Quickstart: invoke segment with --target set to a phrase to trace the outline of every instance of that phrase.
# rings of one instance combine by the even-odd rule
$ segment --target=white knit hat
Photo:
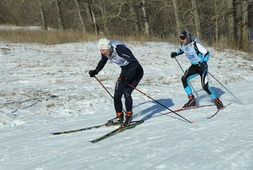
[[[98,49],[100,50],[104,50],[112,48],[111,47],[110,40],[109,40],[106,38],[101,38],[98,42]]]

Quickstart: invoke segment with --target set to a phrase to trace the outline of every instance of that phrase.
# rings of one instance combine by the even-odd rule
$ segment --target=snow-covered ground
[[[188,123],[175,114],[161,115],[168,110],[137,91],[133,91],[134,107],[134,120],[142,119],[146,121],[135,128],[116,135],[94,144],[88,142],[114,129],[116,127],[107,127],[76,133],[54,136],[49,133],[52,132],[87,127],[104,123],[115,115],[112,99],[95,78],[89,78],[88,70],[94,69],[100,57],[96,42],[77,43],[56,45],[18,44],[9,44],[0,42],[0,59],[1,63],[0,72],[0,160],[1,170],[100,170],[104,169],[137,170],[244,170],[253,170],[253,116],[252,111],[253,103],[252,99],[253,93],[253,62],[242,59],[248,54],[242,52],[227,50],[219,52],[212,48],[208,48],[211,54],[209,62],[209,72],[217,78],[229,91],[209,75],[210,85],[225,104],[233,103],[210,120],[206,118],[215,112],[216,108],[212,107],[186,111],[177,113],[196,124]],[[170,58],[170,52],[177,50],[178,46],[163,42],[148,42],[143,44],[128,42],[129,46],[144,68],[145,74],[143,79],[137,88],[171,109],[176,109],[182,106],[188,99],[183,89],[181,82],[182,71],[175,60]],[[113,63],[108,63],[97,77],[113,95],[114,84],[121,69]],[[210,97],[201,89],[199,76],[192,81],[199,105],[212,104]],[[190,64],[185,56],[181,55],[178,60],[185,70]],[[236,96],[243,104],[238,101],[230,92]]]

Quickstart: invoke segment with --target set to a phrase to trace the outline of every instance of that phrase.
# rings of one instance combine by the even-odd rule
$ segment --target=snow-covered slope
[[[242,59],[248,54],[242,52],[226,50],[221,52],[208,48],[211,54],[209,62],[209,72],[223,84],[229,91],[209,75],[210,84],[225,104],[233,103],[212,119],[205,119],[216,111],[216,107],[211,107],[186,111],[177,113],[196,124],[188,123],[175,114],[161,115],[168,110],[137,91],[133,91],[134,107],[134,120],[142,119],[147,121],[135,128],[116,135],[95,144],[88,142],[114,129],[116,127],[108,127],[82,132],[56,136],[51,135],[50,132],[80,128],[101,124],[115,116],[112,98],[107,93],[95,78],[90,78],[88,74],[89,69],[94,69],[101,56],[95,42],[54,45],[50,46],[31,44],[12,44],[0,43],[0,59],[1,63],[0,88],[0,163],[3,170],[92,170],[113,169],[174,170],[253,170],[253,144],[252,108],[253,82],[252,76],[253,62]],[[145,76],[137,88],[171,109],[179,108],[188,100],[183,88],[181,82],[182,71],[175,60],[170,58],[170,52],[177,50],[177,46],[164,42],[149,42],[142,44],[134,43],[127,43],[144,68]],[[108,63],[97,77],[113,95],[114,84],[120,71],[119,67],[112,63]],[[201,89],[199,77],[192,81],[199,105],[212,104],[211,98]],[[186,57],[182,55],[177,59],[185,70],[189,65]],[[235,95],[243,104],[242,106],[230,92]]]

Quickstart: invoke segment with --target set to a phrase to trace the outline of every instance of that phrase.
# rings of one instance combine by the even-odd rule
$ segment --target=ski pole
[[[181,65],[175,56],[175,59],[182,71],[184,74],[184,71]],[[197,92],[196,92],[191,83],[192,82],[189,82],[191,87],[192,87],[193,90],[196,95],[198,96]]]
[[[182,71],[184,74],[184,71],[181,65],[175,56],[175,59]]]
[[[112,95],[102,83],[95,75],[96,80],[100,83],[100,84],[113,99],[115,98],[112,96]],[[125,114],[127,112],[123,109],[122,109]]]
[[[96,80],[100,83],[100,84],[106,91],[114,100],[114,97],[112,95],[102,83],[95,75]]]
[[[229,90],[216,78],[209,72],[208,73],[221,85],[234,97],[242,104],[243,104],[233,93]]]
[[[182,116],[169,108],[158,101],[154,99],[148,95],[138,89],[132,85],[128,83],[128,86],[136,90],[142,94],[146,96],[152,100],[159,104],[171,112],[175,114],[183,119],[188,122],[193,124],[194,123],[196,122],[192,121],[191,121]]]

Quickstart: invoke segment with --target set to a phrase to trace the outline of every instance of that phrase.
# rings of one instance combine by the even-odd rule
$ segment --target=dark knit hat
[[[180,35],[180,39],[182,39],[182,40],[186,38],[187,38],[187,32],[184,30],[183,30]]]

